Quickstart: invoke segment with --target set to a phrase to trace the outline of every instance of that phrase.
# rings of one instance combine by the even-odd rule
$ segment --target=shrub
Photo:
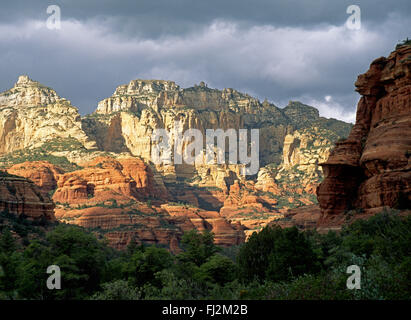
[[[254,279],[261,280],[267,279],[276,281],[287,280],[305,273],[314,272],[318,271],[320,265],[311,243],[296,227],[284,229],[277,227],[265,227],[260,233],[253,233],[248,242],[244,244],[240,250],[238,257],[238,265],[241,278],[246,281],[250,281]]]
[[[180,254],[178,258],[185,261],[189,261],[199,266],[206,262],[209,258],[220,250],[214,243],[214,235],[210,232],[206,230],[201,234],[195,229],[193,229],[183,235],[181,242],[184,252]]]
[[[107,283],[102,284],[103,291],[94,294],[91,298],[91,300],[139,300],[141,297],[141,291],[138,289],[130,285],[127,281],[123,280],[115,280],[115,281]]]
[[[209,258],[208,261],[201,265],[199,269],[199,275],[200,279],[204,281],[213,283],[222,284],[233,281],[236,273],[236,267],[233,261],[227,257],[220,254],[215,254]]]
[[[158,281],[156,282],[155,274],[158,272],[170,267],[173,263],[173,259],[171,255],[166,249],[153,247],[142,247],[134,253],[131,257],[129,262],[126,266],[126,273],[130,282],[136,286],[142,286],[147,283],[158,284]]]

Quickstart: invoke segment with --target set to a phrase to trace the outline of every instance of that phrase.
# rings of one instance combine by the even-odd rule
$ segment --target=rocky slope
[[[59,178],[64,172],[62,169],[46,161],[27,161],[14,165],[6,170],[8,173],[14,175],[24,177],[32,181],[36,185],[37,185],[42,193],[49,196],[54,192],[57,187],[57,182]]]
[[[318,164],[326,159],[332,146],[337,139],[347,135],[351,125],[336,120],[321,118],[316,109],[298,102],[291,102],[283,110],[266,101],[262,102],[250,96],[231,89],[218,90],[209,88],[203,82],[191,88],[181,88],[172,81],[148,80],[134,80],[117,88],[112,96],[100,102],[95,112],[82,118],[70,102],[58,96],[56,92],[22,75],[13,88],[0,94],[0,136],[3,142],[0,151],[0,166],[10,173],[30,179],[38,186],[42,197],[52,196],[56,206],[55,213],[59,220],[88,227],[105,236],[114,247],[122,248],[130,241],[160,243],[178,251],[177,243],[184,231],[194,228],[212,230],[215,234],[216,242],[223,245],[241,244],[245,237],[275,219],[281,218],[288,208],[316,204],[315,189],[322,178],[322,172]],[[183,130],[198,129],[204,134],[206,129],[260,129],[260,170],[255,176],[247,177],[240,174],[241,165],[236,164],[207,165],[203,164],[190,165],[184,164],[154,165],[151,161],[151,134],[156,129],[176,130],[179,124]]]
[[[205,129],[259,129],[260,167],[273,163],[278,166],[281,162],[285,135],[293,133],[295,129],[317,127],[334,132],[339,136],[347,135],[350,126],[340,121],[321,119],[316,109],[293,101],[286,108],[281,109],[266,101],[262,103],[256,99],[232,89],[217,90],[208,88],[204,83],[190,88],[183,89],[171,81],[145,80],[133,80],[128,84],[119,86],[112,96],[100,102],[96,111],[82,120],[84,129],[91,138],[95,140],[102,150],[110,152],[129,152],[133,155],[142,157],[145,161],[151,161],[151,151],[153,147],[152,132],[156,129],[178,130],[179,124],[182,131],[189,129],[199,129],[205,137]],[[190,179],[200,186],[215,186],[225,189],[237,179],[241,179],[237,166],[221,166],[199,165],[173,164],[155,167],[166,177],[166,182],[174,182],[178,179]],[[183,145],[183,152],[187,145]]]
[[[95,143],[89,140],[81,128],[80,116],[77,109],[70,104],[70,101],[59,97],[53,89],[46,87],[35,81],[33,81],[26,76],[20,76],[13,88],[0,94],[0,153],[6,153],[26,148],[33,148],[41,146],[44,142],[49,141],[55,138],[64,138],[75,137],[85,149],[95,148]]]
[[[93,230],[109,239],[111,245],[119,249],[123,248],[131,241],[160,244],[170,247],[174,251],[178,251],[177,243],[185,231],[195,228],[202,230],[211,230],[215,235],[215,242],[220,245],[230,245],[242,243],[245,238],[242,225],[236,223],[232,224],[216,211],[207,211],[191,205],[167,201],[169,195],[164,185],[158,185],[150,168],[139,158],[128,158],[116,159],[109,157],[98,157],[91,161],[82,163],[83,169],[67,172],[45,161],[26,162],[12,166],[8,171],[29,178],[39,186],[38,193],[45,197],[49,194],[53,194],[53,200],[56,205],[55,214],[59,221],[80,225]]]
[[[318,198],[322,213],[317,226],[324,229],[339,225],[351,216],[360,217],[370,215],[386,207],[402,209],[411,209],[411,80],[411,44],[400,45],[387,58],[383,57],[374,60],[366,73],[359,76],[356,84],[356,89],[362,96],[358,104],[356,123],[347,139],[336,144],[327,161],[322,164],[325,174],[325,179],[318,188]]]
[[[55,221],[54,210],[54,204],[48,196],[43,194],[34,183],[27,179],[0,171],[0,212],[5,212],[28,218],[34,220],[44,219],[50,221]]]

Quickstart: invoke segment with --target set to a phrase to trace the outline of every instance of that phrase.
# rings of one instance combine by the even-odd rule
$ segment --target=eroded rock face
[[[155,195],[153,175],[149,167],[140,159],[135,158],[123,159],[115,159],[108,157],[98,157],[90,162],[83,163],[84,169],[66,173],[60,176],[57,185],[57,189],[53,196],[53,200],[60,203],[71,203],[97,202],[109,199],[122,200],[134,199],[135,200],[151,197]]]
[[[407,209],[411,208],[411,62],[411,48],[408,44],[399,47],[386,58],[382,57],[372,62],[368,71],[364,74],[359,76],[356,85],[357,90],[362,96],[358,104],[356,122],[348,138],[344,141],[338,142],[332,151],[328,160],[322,164],[326,177],[318,189],[318,198],[322,213],[319,223],[319,227],[331,226],[341,221],[341,215],[353,208],[361,208],[365,212],[376,212],[385,207]]]
[[[266,128],[262,128],[260,133],[264,135],[260,140],[260,147],[265,150],[261,162],[266,163],[274,161],[279,162],[278,151],[286,132],[288,119],[274,104],[262,104],[256,99],[232,89],[217,90],[208,88],[204,85],[186,89],[182,89],[173,82],[156,80],[133,80],[129,84],[118,87],[112,97],[102,100],[95,113],[83,120],[83,126],[90,136],[106,151],[114,151],[125,150],[148,161],[152,161],[152,151],[154,143],[151,137],[155,129],[165,129],[170,132],[183,133],[189,129],[199,129],[205,138],[206,129],[235,129],[251,127],[263,122],[267,123]],[[169,165],[156,165],[156,170],[161,172],[167,182],[174,182],[179,178],[199,178],[198,185],[224,187],[224,179],[234,175],[238,180],[238,166],[190,165],[173,163]],[[184,141],[182,148],[183,153],[189,143]],[[120,129],[114,131],[115,126]],[[171,144],[174,149],[173,138]]]
[[[317,222],[321,215],[320,209],[318,205],[309,205],[302,207],[288,210],[281,219],[275,220],[269,223],[270,227],[271,226],[277,225],[283,228],[287,228],[296,226],[298,228],[302,230],[311,229],[315,229],[317,225]]]
[[[172,81],[152,80],[134,80],[117,88],[113,95],[99,103],[96,112],[81,119],[77,109],[51,89],[22,75],[13,88],[0,94],[0,166],[15,174],[26,177],[36,183],[44,195],[52,194],[57,205],[56,215],[59,220],[91,228],[102,234],[117,248],[122,248],[131,241],[166,244],[178,251],[176,244],[184,231],[194,228],[214,231],[217,244],[227,245],[240,243],[251,233],[260,229],[272,220],[282,217],[287,208],[314,203],[313,194],[321,176],[318,164],[326,157],[331,144],[348,130],[350,125],[337,120],[321,118],[315,108],[292,101],[283,110],[266,101],[262,102],[233,89],[210,89],[204,83],[184,90]],[[240,174],[242,165],[234,164],[206,165],[169,164],[159,165],[151,164],[152,134],[155,129],[183,132],[188,129],[199,129],[205,137],[205,129],[244,129],[260,129],[260,171],[250,180]],[[189,142],[185,142],[182,147],[184,152]],[[34,159],[50,161],[25,161]]]
[[[237,245],[243,243],[245,239],[245,235],[243,231],[245,228],[239,223],[232,223],[226,219],[217,211],[208,211],[193,207],[177,206],[171,206],[166,204],[162,205],[162,209],[166,211],[171,217],[184,217],[188,218],[195,228],[199,230],[199,231],[208,230],[214,233],[215,244],[224,246]],[[184,231],[191,230],[189,229],[185,229]]]
[[[99,235],[103,235],[108,241],[111,246],[118,249],[124,249],[131,242],[151,244],[160,244],[168,246],[174,251],[178,251],[178,246],[173,245],[176,239],[180,239],[184,231],[194,229],[195,227],[188,218],[183,216],[174,218],[159,210],[149,207],[143,203],[135,203],[124,208],[96,207],[93,206],[79,209],[73,208],[67,208],[58,207],[56,210],[56,217],[61,221],[79,225],[94,231]]]
[[[0,211],[4,211],[18,215],[23,215],[28,218],[33,219],[39,219],[43,218],[49,221],[55,221],[54,210],[54,204],[48,196],[43,194],[37,186],[32,182],[24,178],[8,174],[1,170],[0,175]]]
[[[256,183],[255,184],[255,188],[256,190],[260,190],[264,192],[270,192],[276,195],[280,195],[281,193],[279,186],[276,184],[274,175],[271,171],[264,167],[259,170]]]
[[[282,188],[288,189],[300,194],[304,193],[315,194],[316,188],[323,177],[323,173],[321,168],[318,164],[326,161],[328,158],[335,141],[338,140],[338,135],[331,130],[314,127],[295,131],[285,137],[283,151],[283,157],[282,162],[275,177],[277,181],[284,181]]]
[[[220,245],[232,245],[242,243],[245,237],[241,224],[232,224],[216,211],[208,211],[190,205],[166,203],[170,195],[164,185],[158,186],[151,170],[141,159],[133,158],[114,159],[109,157],[99,157],[90,162],[82,163],[83,169],[66,173],[60,176],[53,199],[57,204],[56,215],[59,220],[80,225],[87,228],[94,229],[105,236],[113,247],[123,249],[130,241],[143,242],[153,244],[160,243],[168,246],[173,250],[177,250],[176,241],[180,239],[184,232],[195,228],[199,230],[211,230],[215,235],[215,242]],[[177,198],[186,202],[195,201],[203,195],[198,193],[191,198],[178,193]]]
[[[99,102],[96,112],[82,119],[83,128],[102,150],[112,152],[128,152],[143,159],[148,162],[152,161],[152,152],[155,142],[150,138],[156,129],[163,129],[173,133],[170,144],[174,150],[174,136],[189,129],[199,129],[205,138],[206,129],[234,129],[238,133],[238,129],[259,129],[259,156],[260,168],[272,162],[278,166],[283,159],[282,152],[285,137],[292,134],[298,127],[323,127],[326,122],[332,130],[337,131],[338,126],[342,126],[346,132],[349,125],[339,121],[321,118],[315,108],[291,101],[286,108],[281,109],[266,101],[262,102],[250,96],[231,89],[216,90],[208,88],[204,83],[190,88],[181,88],[172,81],[152,80],[133,80],[128,84],[119,86],[112,96]],[[190,179],[198,186],[217,187],[228,192],[229,186],[236,180],[241,180],[240,165],[219,165],[197,164],[195,166],[173,163],[165,165],[156,165],[155,170],[162,174],[165,182],[174,183],[180,179]],[[189,143],[187,140],[182,146],[183,153]],[[311,163],[311,167],[318,169],[317,163]]]
[[[62,169],[46,161],[28,161],[14,165],[7,170],[8,173],[19,176],[24,177],[34,182],[40,189],[44,194],[48,194],[54,191],[57,187],[57,182],[59,178],[64,172]]]
[[[87,149],[94,148],[96,144],[88,138],[86,134],[82,131],[80,117],[77,108],[73,107],[68,100],[59,97],[53,89],[46,87],[35,81],[33,81],[26,76],[20,76],[17,82],[13,88],[0,94],[0,154],[11,152],[25,148],[32,148],[39,147],[47,141],[57,138],[76,138],[82,146]]]
[[[155,129],[177,130],[183,132],[188,129],[199,129],[204,135],[206,129],[226,129],[258,128],[260,132],[260,149],[259,160],[261,168],[267,164],[279,165],[284,158],[282,154],[287,151],[287,143],[283,153],[284,137],[297,136],[299,127],[330,127],[334,131],[338,131],[339,126],[348,127],[344,122],[321,118],[315,108],[291,101],[286,108],[281,109],[266,101],[262,102],[250,96],[231,89],[209,89],[205,83],[184,89],[171,81],[155,80],[134,80],[117,88],[112,96],[100,102],[95,113],[81,119],[76,108],[67,100],[58,96],[54,90],[30,79],[26,76],[21,76],[13,88],[0,94],[0,164],[4,169],[28,159],[46,159],[50,156],[64,159],[67,163],[63,166],[61,159],[52,160],[67,171],[78,169],[71,162],[77,165],[100,156],[124,157],[137,156],[150,163],[153,146],[151,135]],[[216,187],[221,189],[227,194],[230,186],[236,180],[244,180],[240,173],[242,165],[214,165],[200,164],[192,165],[171,163],[167,165],[150,165],[157,184],[172,183],[185,179],[201,187]],[[306,167],[312,172],[318,169],[317,162]],[[288,156],[298,159],[301,148]],[[184,151],[187,146],[188,141],[181,146]]]

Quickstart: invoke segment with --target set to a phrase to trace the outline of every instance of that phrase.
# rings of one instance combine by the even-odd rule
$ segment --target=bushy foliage
[[[142,286],[147,283],[159,284],[155,276],[156,273],[168,268],[172,265],[173,261],[171,255],[166,249],[153,247],[141,247],[133,253],[128,261],[124,267],[125,274],[128,278],[131,283],[136,286]]]
[[[254,279],[261,280],[268,279],[274,281],[290,280],[293,277],[301,275],[305,273],[315,273],[319,268],[319,262],[310,242],[303,233],[299,232],[297,228],[282,229],[279,227],[266,227],[261,232],[253,234],[245,245],[241,249],[238,256],[239,271],[241,276],[245,281]]]
[[[137,245],[133,240],[126,250],[120,251],[112,249],[89,232],[80,227],[60,224],[43,237],[26,244],[20,242],[13,228],[2,225],[0,239],[0,299],[87,299],[110,300],[163,299],[301,299],[305,300],[364,299],[411,299],[411,258],[410,243],[411,217],[400,217],[396,211],[382,213],[367,220],[360,220],[345,228],[339,233],[318,234],[314,232],[302,232],[296,229],[265,228],[259,233],[253,234],[247,243],[233,250],[221,249],[215,245],[212,233],[192,231],[185,233],[181,240],[182,252],[173,256],[168,250],[154,246]],[[54,264],[59,265],[62,275],[61,290],[46,289],[47,267]],[[349,275],[346,271],[348,265],[358,265],[361,270],[361,290],[348,290],[346,284]]]
[[[90,298],[93,300],[139,300],[141,296],[141,291],[134,287],[124,280],[116,280],[111,282],[102,284],[102,291],[96,293]]]
[[[207,261],[201,265],[199,271],[199,275],[200,279],[207,282],[219,284],[221,285],[234,280],[236,271],[236,266],[232,260],[227,257],[217,253],[207,259]]]
[[[194,230],[189,231],[183,235],[181,242],[184,252],[179,255],[179,259],[183,261],[188,261],[193,263],[198,266],[206,262],[208,258],[209,258],[219,250],[214,244],[214,235],[206,230],[201,234],[196,229],[192,229]]]

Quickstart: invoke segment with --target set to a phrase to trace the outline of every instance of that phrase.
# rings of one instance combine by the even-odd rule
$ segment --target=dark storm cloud
[[[138,0],[124,1],[102,0],[73,0],[59,1],[41,0],[35,1],[15,0],[6,5],[2,4],[0,16],[2,22],[29,19],[44,19],[47,15],[45,9],[49,4],[55,4],[61,7],[66,18],[73,18],[79,20],[100,19],[106,23],[110,23],[117,31],[154,37],[165,34],[180,34],[199,29],[217,19],[229,21],[235,21],[246,26],[255,25],[295,26],[308,27],[320,24],[342,24],[346,19],[345,9],[352,4],[359,5],[363,11],[368,24],[378,24],[385,20],[390,14],[396,12],[410,15],[411,11],[411,5],[409,0],[386,1],[366,0],[359,1],[345,0],[336,1],[322,0],[305,1],[301,0],[209,0],[205,1],[191,0]]]
[[[409,1],[357,1],[362,13],[362,29],[357,31],[349,30],[343,25],[348,16],[346,9],[351,1],[296,1],[194,1],[190,0],[112,1],[15,1],[1,7],[0,14],[0,91],[11,87],[19,74],[27,74],[32,78],[52,87],[61,95],[69,99],[84,113],[93,112],[98,101],[110,95],[117,86],[135,78],[156,78],[174,80],[185,88],[203,80],[211,87],[233,87],[284,106],[289,99],[298,99],[318,107],[323,115],[352,121],[358,96],[354,92],[354,82],[358,74],[364,72],[373,58],[389,54],[397,42],[409,35],[411,8]],[[44,25],[47,18],[46,9],[49,4],[60,5],[63,22],[61,30],[48,30]]]

